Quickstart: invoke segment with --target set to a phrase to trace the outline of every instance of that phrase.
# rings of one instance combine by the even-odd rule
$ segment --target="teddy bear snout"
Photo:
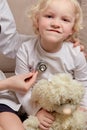
[[[76,109],[76,105],[64,104],[60,106],[59,105],[57,106],[56,104],[54,109],[56,110],[54,111],[60,114],[64,114],[69,115],[73,113],[77,108]]]

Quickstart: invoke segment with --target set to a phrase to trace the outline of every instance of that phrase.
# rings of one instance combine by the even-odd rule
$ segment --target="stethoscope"
[[[43,61],[39,61],[36,66],[35,71],[39,71],[37,72],[42,73],[46,71],[47,69],[47,64]],[[31,77],[27,78],[26,77],[25,82],[30,80]]]
[[[0,26],[0,34],[1,32],[1,24]]]
[[[46,62],[42,61],[38,62],[36,67],[36,71],[41,72],[45,72],[47,70],[47,66]]]

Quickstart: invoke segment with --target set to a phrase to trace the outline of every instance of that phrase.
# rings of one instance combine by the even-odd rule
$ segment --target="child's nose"
[[[58,20],[54,20],[51,22],[51,26],[56,28],[60,28],[61,27],[61,23],[60,20],[56,19]]]

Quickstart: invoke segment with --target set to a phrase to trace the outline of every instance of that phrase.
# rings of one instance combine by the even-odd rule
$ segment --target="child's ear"
[[[76,32],[73,28],[72,31],[71,31],[69,36],[71,37],[76,34]]]
[[[75,29],[73,27],[72,30],[70,34],[71,35],[73,35],[75,33]]]
[[[35,25],[38,30],[39,27],[39,18],[38,13],[36,16]]]

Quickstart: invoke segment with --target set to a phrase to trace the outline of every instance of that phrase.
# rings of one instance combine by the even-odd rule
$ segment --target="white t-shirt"
[[[50,78],[48,77],[52,74],[65,72],[66,73],[70,73],[73,77],[74,78],[82,83],[83,83],[84,86],[86,90],[85,93],[84,98],[81,104],[87,107],[87,65],[86,60],[84,56],[83,52],[80,51],[80,47],[79,46],[74,48],[72,43],[69,43],[65,42],[62,47],[58,52],[54,53],[49,53],[42,49],[40,45],[40,39],[37,38],[39,37],[32,37],[32,39],[27,42],[24,43],[19,49],[17,54],[16,63],[16,71],[15,69],[16,74],[28,73],[29,72],[35,69],[37,65],[40,61],[44,61],[45,62],[47,66],[47,70],[44,72],[39,74],[38,79],[38,80],[44,78]],[[17,98],[18,96],[19,101],[23,106],[25,110],[29,115],[31,114],[35,114],[38,110],[40,107],[41,106],[36,106],[36,104],[32,104],[30,101],[31,96],[31,92],[30,90],[24,95],[17,93]]]

